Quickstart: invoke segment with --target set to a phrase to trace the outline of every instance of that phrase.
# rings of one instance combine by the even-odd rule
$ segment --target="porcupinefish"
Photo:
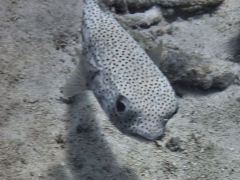
[[[77,50],[80,60],[78,66],[68,80],[63,90],[64,96],[70,97],[75,95],[86,89],[91,90],[114,125],[121,131],[126,134],[138,135],[150,140],[154,140],[163,135],[165,125],[170,118],[177,112],[178,106],[175,94],[168,80],[147,54],[129,34],[120,25],[113,16],[110,11],[106,10],[99,6],[98,1],[94,0],[85,0],[82,27],[83,47],[82,51]]]

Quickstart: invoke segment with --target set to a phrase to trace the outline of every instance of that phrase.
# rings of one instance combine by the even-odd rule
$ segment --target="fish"
[[[83,20],[81,29],[83,42],[82,50],[76,48],[76,52],[80,60],[75,70],[67,81],[63,89],[64,96],[71,97],[80,93],[86,90],[91,90],[94,94],[103,109],[108,116],[110,120],[122,133],[143,138],[149,140],[155,140],[163,136],[166,123],[171,119],[178,109],[178,105],[174,90],[167,78],[156,65],[160,61],[157,54],[161,53],[159,49],[149,53],[154,57],[158,57],[153,60],[150,57],[130,35],[116,20],[109,10],[105,8],[96,0],[85,0],[83,10]]]

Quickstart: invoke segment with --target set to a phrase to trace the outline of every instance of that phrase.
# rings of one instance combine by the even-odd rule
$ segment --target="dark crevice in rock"
[[[210,14],[214,13],[217,9],[219,7],[207,6],[209,7],[199,8],[199,10],[196,6],[196,9],[192,10],[187,10],[184,8],[162,8],[163,16],[168,23],[171,23],[177,20],[179,17],[184,20],[188,20],[188,18],[198,18],[204,14]],[[169,10],[171,11],[170,13],[168,12]]]
[[[229,60],[236,62],[240,62],[240,30],[238,34],[238,35],[230,40],[229,43],[228,47],[229,49],[230,55]]]

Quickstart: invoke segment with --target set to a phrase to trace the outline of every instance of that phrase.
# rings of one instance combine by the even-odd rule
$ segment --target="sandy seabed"
[[[200,90],[196,88],[180,87],[179,111],[167,125],[164,139],[153,142],[142,142],[133,138],[120,133],[110,122],[91,92],[88,91],[78,96],[72,105],[62,99],[61,88],[77,63],[74,47],[81,47],[81,35],[79,31],[81,25],[82,9],[82,1],[74,0],[65,1],[11,0],[3,0],[0,4],[0,110],[0,180],[36,180],[40,179],[59,180],[139,180],[161,180],[166,179],[179,180],[238,180],[240,175],[240,86],[234,83],[224,90],[219,91],[209,90]],[[202,17],[195,18],[194,16],[189,20],[177,20],[171,23],[176,27],[174,33],[169,35],[163,35],[163,39],[191,52],[199,51],[209,58],[219,57],[227,62],[229,54],[233,53],[233,49],[225,47],[235,39],[234,43],[240,46],[239,38],[240,26],[240,2],[236,0],[226,0],[215,12],[214,17],[206,14]],[[171,138],[176,139],[173,143],[168,143]],[[240,68],[236,61],[235,68]],[[201,45],[196,47],[195,42]]]

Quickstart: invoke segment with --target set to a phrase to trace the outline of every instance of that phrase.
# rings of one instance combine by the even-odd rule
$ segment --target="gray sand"
[[[224,180],[228,179],[237,180],[240,176],[240,87],[235,80],[228,84],[228,88],[221,90],[202,90],[194,86],[175,86],[179,95],[179,112],[167,124],[164,138],[153,142],[143,142],[120,133],[110,122],[91,92],[85,92],[77,97],[73,104],[68,104],[62,100],[63,95],[60,91],[66,80],[74,69],[78,60],[75,56],[74,47],[81,47],[81,36],[79,29],[81,25],[82,7],[82,2],[77,0],[61,1],[54,0],[50,1],[30,1],[4,0],[0,4],[0,95],[1,99],[0,110],[0,179],[7,180],[46,179],[53,180],[106,180],[120,180],[124,179],[135,180],[161,180],[165,179],[178,180]],[[199,16],[193,16],[189,19],[177,19],[170,24],[174,27],[173,33],[163,33],[160,38],[166,45],[179,47],[185,52],[202,54],[204,58],[212,59],[211,66],[213,70],[213,78],[218,77],[227,72],[235,73],[234,79],[240,78],[238,73],[240,68],[238,62],[239,54],[240,10],[240,2],[236,0],[227,0],[218,7],[213,14],[205,13]],[[192,68],[196,68],[196,62]]]

